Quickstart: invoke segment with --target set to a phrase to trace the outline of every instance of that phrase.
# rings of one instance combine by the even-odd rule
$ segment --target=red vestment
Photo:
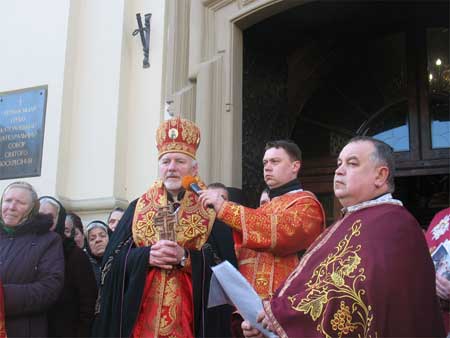
[[[270,301],[264,301],[264,307],[279,337],[445,337],[444,329],[436,295],[434,269],[422,231],[413,216],[401,206],[384,202],[376,205],[367,206],[347,214],[320,236],[303,257],[300,263]]]
[[[433,218],[427,230],[426,235],[426,239],[431,252],[432,252],[442,243],[446,240],[450,240],[450,207],[445,209],[444,209],[437,213]]]
[[[307,248],[324,229],[324,212],[322,206],[312,193],[305,191],[293,191],[274,198],[268,203],[257,209],[248,208],[229,202],[225,202],[217,216],[221,220],[232,227],[234,231],[235,248],[240,272],[245,276],[261,298],[271,296],[283,281],[298,264],[298,252]]]
[[[431,253],[433,253],[438,246],[446,240],[450,240],[450,208],[446,208],[437,213],[433,218],[427,230],[426,235],[426,239]],[[450,308],[448,300],[442,300],[441,303],[443,317],[447,332],[450,332]]]
[[[155,268],[149,269],[146,280],[139,314],[133,330],[133,337],[171,337],[188,338],[194,336],[194,318],[191,270],[189,262],[184,268],[171,271]],[[215,217],[215,213],[212,208],[205,209],[197,202],[198,198],[193,192],[186,191],[177,212],[176,241],[180,246],[190,249],[200,250],[207,239],[211,230]],[[154,217],[159,207],[167,205],[167,193],[161,181],[157,181],[138,201],[132,227],[134,241],[137,247],[149,246],[159,241],[159,232],[154,223]]]

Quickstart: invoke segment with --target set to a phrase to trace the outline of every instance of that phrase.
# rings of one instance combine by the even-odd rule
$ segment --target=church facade
[[[385,140],[396,149],[398,194],[424,225],[434,212],[448,205],[450,131],[448,99],[450,85],[448,43],[448,2],[327,2],[296,0],[125,0],[113,2],[61,1],[56,5],[50,0],[34,5],[20,1],[2,5],[0,27],[7,32],[8,53],[2,57],[0,92],[48,84],[48,96],[41,176],[26,178],[42,193],[56,195],[68,209],[81,213],[86,219],[101,215],[116,205],[124,205],[142,193],[156,177],[158,168],[154,135],[159,122],[173,114],[196,121],[203,133],[198,155],[201,176],[207,182],[220,181],[230,186],[241,187],[247,192],[251,204],[262,189],[261,158],[264,142],[276,138],[290,138],[297,142],[305,153],[301,179],[305,187],[317,194],[326,208],[330,223],[339,212],[339,206],[332,193],[332,180],[336,156],[342,144],[354,135],[371,135]],[[151,13],[149,68],[142,68],[143,51],[139,37],[131,34],[137,28],[136,13]],[[1,180],[0,188],[11,181]]]

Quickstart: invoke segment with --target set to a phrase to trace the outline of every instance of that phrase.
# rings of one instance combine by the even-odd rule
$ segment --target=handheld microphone
[[[200,191],[204,190],[198,185],[198,180],[194,177],[189,175],[182,177],[182,186],[185,190],[189,190],[193,192],[198,196],[199,196]],[[208,208],[213,208],[213,206],[211,205],[207,205]]]
[[[202,189],[201,189],[196,178],[192,176],[188,175],[182,178],[182,186],[185,190],[189,190],[193,191],[196,195],[199,195],[200,191],[204,190]]]

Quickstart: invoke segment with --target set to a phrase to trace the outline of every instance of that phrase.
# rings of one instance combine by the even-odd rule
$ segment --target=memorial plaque
[[[41,176],[41,171],[42,155],[47,95],[48,86],[37,87],[14,91],[0,93],[0,179],[6,179],[36,176]]]

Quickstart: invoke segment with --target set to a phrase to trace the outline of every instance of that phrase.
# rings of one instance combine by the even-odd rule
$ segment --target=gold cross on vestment
[[[159,230],[159,240],[163,239],[172,241],[176,241],[176,235],[175,228],[177,223],[177,219],[176,215],[173,211],[173,209],[171,205],[167,206],[163,206],[158,208],[156,213],[154,217],[154,222],[155,228]]]

